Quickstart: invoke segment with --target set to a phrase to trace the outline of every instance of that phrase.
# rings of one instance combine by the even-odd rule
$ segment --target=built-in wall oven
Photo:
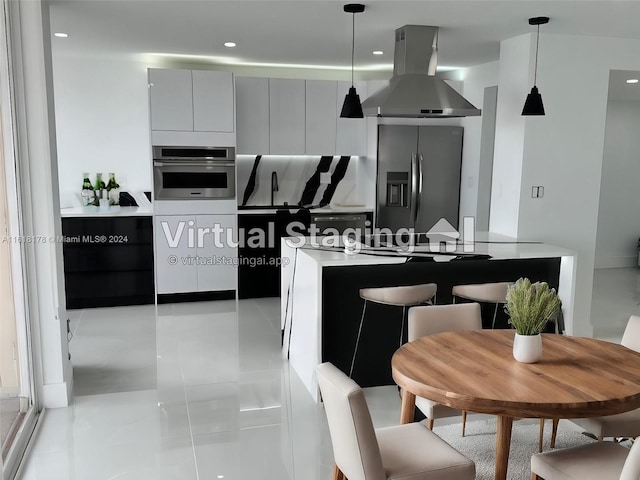
[[[235,198],[235,147],[189,147],[167,146],[153,146],[154,199],[159,200],[198,199],[224,199]]]

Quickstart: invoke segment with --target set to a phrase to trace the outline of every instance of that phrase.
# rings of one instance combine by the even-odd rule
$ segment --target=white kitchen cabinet
[[[269,79],[269,96],[270,154],[283,155],[299,155],[305,153],[305,81],[294,79]]]
[[[241,77],[235,76],[236,106],[237,154],[270,154],[269,139],[270,123],[269,114],[269,78]]]
[[[232,232],[233,240],[237,240],[236,214],[222,214],[220,215],[159,215],[154,218],[154,224],[157,294],[168,294],[236,290],[237,267],[232,263],[237,257],[237,247],[230,246],[227,241],[227,232]],[[220,237],[221,243],[216,243],[213,228],[217,223],[222,230]],[[200,232],[205,232],[207,228],[212,229],[202,235]]]
[[[189,242],[190,237],[189,231],[193,232],[191,238],[195,239],[196,216],[190,215],[171,215],[167,216],[154,216],[155,257],[157,292],[159,294],[186,293],[198,291],[198,265],[194,262],[188,260],[197,256],[197,252],[195,240],[190,247]]]
[[[192,75],[190,70],[148,69],[150,95],[151,125],[151,130],[193,131]]]
[[[208,228],[213,230],[215,226],[219,224],[221,231],[217,245],[214,233],[204,235],[202,245],[198,247],[198,255],[201,261],[197,271],[197,277],[198,291],[211,291],[236,290],[237,265],[232,264],[238,257],[237,247],[230,246],[227,235],[232,235],[232,242],[237,240],[236,215],[196,215],[196,223],[199,231]]]
[[[149,69],[151,124],[152,132],[172,131],[179,132],[209,132],[232,133],[235,129],[233,76],[231,72],[200,70]]]
[[[234,93],[233,76],[232,72],[201,70],[192,70],[193,92],[193,131],[228,132],[234,132]]]
[[[336,136],[337,118],[339,113],[336,100],[337,96],[337,82],[333,81],[315,80],[306,80],[306,93],[305,138],[306,140],[305,153],[309,155],[333,155],[336,150]]]
[[[351,86],[351,82],[343,81],[339,81],[337,88],[337,111],[336,116],[337,122],[335,155],[367,156],[367,128],[366,117],[361,119],[355,118],[341,118],[339,117],[345,97]],[[355,82],[355,87],[362,103],[368,97],[366,82]]]

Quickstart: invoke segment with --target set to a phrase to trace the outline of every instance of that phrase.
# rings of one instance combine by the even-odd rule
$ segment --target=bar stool
[[[495,328],[495,323],[499,305],[506,305],[506,299],[507,289],[511,284],[511,282],[500,282],[496,283],[475,284],[465,285],[457,285],[452,288],[453,301],[454,304],[457,297],[467,299],[475,302],[486,303],[495,303],[494,313],[491,328]]]
[[[372,302],[382,304],[402,307],[401,328],[399,345],[401,347],[404,333],[404,326],[407,307],[429,304],[435,303],[435,298],[437,291],[437,285],[433,283],[416,285],[391,287],[365,288],[359,290],[360,297],[364,300],[364,304],[360,323],[355,347],[349,373],[351,378],[358,349],[367,303]]]

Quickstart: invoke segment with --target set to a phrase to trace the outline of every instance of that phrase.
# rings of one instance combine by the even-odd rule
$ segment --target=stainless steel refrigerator
[[[389,228],[393,231],[403,228],[415,228],[415,232],[427,232],[443,217],[454,227],[458,228],[461,165],[462,157],[463,127],[454,126],[424,126],[380,125],[378,129],[377,217],[376,226],[380,228]]]

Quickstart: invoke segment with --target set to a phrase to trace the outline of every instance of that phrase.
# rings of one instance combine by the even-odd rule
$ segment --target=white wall
[[[525,118],[520,115],[527,90],[530,86],[530,72],[532,36],[528,34],[501,42],[498,87],[498,100],[496,116],[496,137],[494,145],[494,157],[491,198],[490,231],[516,237],[518,230],[519,205],[522,171],[522,157],[525,129]]]
[[[597,232],[595,268],[631,267],[637,265],[637,242],[640,235],[640,150],[640,101],[609,101],[607,110],[599,210]]]
[[[522,239],[531,238],[572,249],[577,252],[575,303],[573,334],[591,335],[590,312],[604,143],[609,70],[640,70],[640,41],[611,38],[541,34],[537,82],[545,104],[546,117],[521,117],[520,113],[526,96],[531,87],[532,78],[524,78],[526,70],[532,71],[535,36],[527,35],[502,42],[498,104],[498,120],[494,166],[491,226],[495,231],[515,235]],[[535,185],[545,186],[544,198],[531,199],[531,187]]]
[[[480,160],[482,127],[484,116],[484,111],[482,116],[476,117],[466,117],[461,120],[461,124],[464,128],[463,158],[461,176],[460,205],[460,224],[462,224],[462,218],[466,216],[476,217],[478,213],[478,200],[480,172]],[[483,106],[485,87],[498,85],[499,62],[491,62],[474,67],[463,69],[456,73],[463,82],[463,88],[461,92],[468,101],[481,110]]]
[[[54,56],[54,80],[61,203],[64,208],[80,190],[83,172],[90,172],[92,183],[97,172],[103,173],[114,172],[122,189],[139,190],[151,190],[152,179],[148,96],[147,66],[128,57],[120,59],[105,58]]]

